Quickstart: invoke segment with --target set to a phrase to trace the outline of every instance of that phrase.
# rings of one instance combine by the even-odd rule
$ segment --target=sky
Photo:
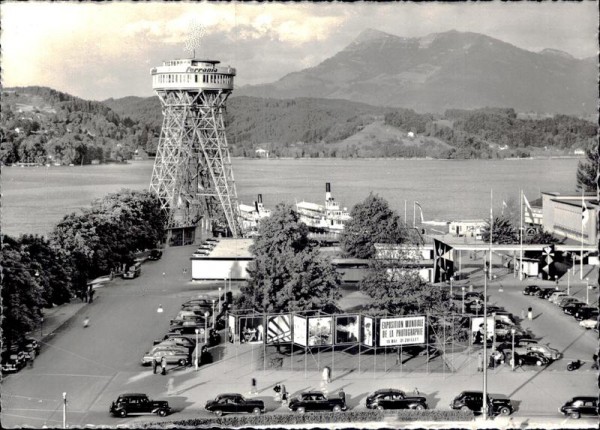
[[[372,28],[402,37],[417,37],[452,30],[485,34],[530,51],[539,51],[545,48],[562,50],[578,58],[598,55],[598,1],[579,2],[459,3],[302,3],[167,3],[157,2],[133,3],[21,2],[5,1],[0,4],[2,87],[36,85],[47,86],[85,99],[100,100],[130,96],[152,96],[150,69],[168,59],[191,57],[185,48],[194,27],[201,25],[204,32],[196,52],[196,58],[214,59],[237,69],[236,86],[273,82],[291,72],[314,66],[345,48],[365,29]]]

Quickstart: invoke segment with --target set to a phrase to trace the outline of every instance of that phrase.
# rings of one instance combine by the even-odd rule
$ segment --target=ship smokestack
[[[327,182],[326,185],[326,193],[325,200],[327,201],[331,200],[331,187],[329,182]]]
[[[262,198],[262,194],[258,194],[258,203],[263,203]]]
[[[255,202],[255,208],[257,213],[259,213],[259,202],[255,201],[254,204]]]

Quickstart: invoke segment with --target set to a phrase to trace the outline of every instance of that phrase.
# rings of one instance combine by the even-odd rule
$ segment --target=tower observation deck
[[[225,130],[224,119],[225,103],[233,88],[235,69],[228,66],[219,66],[220,61],[189,59],[165,60],[162,66],[151,69],[153,89],[162,103],[163,122],[149,190],[157,194],[168,217],[167,228],[173,233],[175,229],[191,230],[197,227],[202,219],[206,221],[223,220],[234,238],[242,235],[237,195]]]

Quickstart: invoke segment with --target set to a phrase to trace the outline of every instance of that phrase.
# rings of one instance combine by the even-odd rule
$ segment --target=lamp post
[[[195,329],[195,333],[196,337],[195,338],[196,342],[195,351],[195,371],[199,370],[198,369],[198,347],[199,347],[198,343],[198,339],[199,329],[197,328]]]
[[[205,343],[208,344],[208,319],[209,313],[207,312],[206,311],[204,315],[205,317]]]
[[[221,310],[221,293],[222,289],[220,286],[218,289],[219,293],[218,294],[218,311],[220,314]]]
[[[215,327],[215,299],[213,299],[212,302],[212,326]]]
[[[586,304],[589,305],[589,277],[587,277],[585,278],[586,284]]]
[[[465,287],[463,286],[461,287],[462,293],[462,313],[464,316],[465,310]]]
[[[40,340],[43,336],[43,325],[44,319],[42,316],[40,319]]]
[[[66,429],[67,427],[66,421],[67,419],[67,393],[65,392],[62,393],[63,399],[63,429]]]
[[[515,350],[514,352],[515,346],[515,331],[514,326],[512,329],[511,327],[512,343],[512,351],[511,368],[513,372],[515,368]]]
[[[493,328],[492,347],[492,351],[495,351],[496,335],[495,324],[496,326],[496,312],[494,312],[492,313],[493,319]]]
[[[570,295],[570,270],[567,270],[567,294]]]
[[[450,296],[452,300],[453,297],[453,281],[454,277],[452,275],[450,278]]]
[[[483,403],[482,407],[483,407],[482,413],[485,421],[488,417],[487,411],[488,407],[487,402],[487,352],[487,278],[488,277],[484,276],[484,316],[484,325],[483,348]]]

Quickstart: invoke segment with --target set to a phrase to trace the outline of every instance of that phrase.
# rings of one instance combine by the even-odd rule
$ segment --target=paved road
[[[228,346],[223,360],[203,367],[197,372],[190,368],[172,370],[167,376],[157,375],[139,365],[142,354],[152,345],[152,340],[160,337],[167,331],[169,319],[175,315],[182,302],[200,292],[214,294],[219,284],[189,283],[182,269],[187,267],[190,274],[188,257],[195,247],[169,248],[160,261],[144,263],[141,277],[133,280],[117,280],[99,291],[96,300],[50,340],[32,368],[8,377],[2,383],[2,423],[4,427],[34,426],[59,426],[62,422],[62,392],[68,392],[68,421],[71,427],[80,427],[86,424],[103,425],[131,424],[158,419],[154,417],[127,418],[123,419],[109,417],[108,407],[118,394],[125,392],[143,392],[154,398],[167,398],[177,413],[166,420],[206,415],[203,409],[204,402],[221,392],[248,392],[251,377],[259,380],[259,398],[265,400],[270,411],[287,412],[271,398],[274,384],[284,382],[290,392],[296,393],[306,389],[320,387],[320,372],[304,371],[255,371],[250,364],[259,352],[260,346]],[[562,427],[568,422],[557,416],[556,409],[568,398],[575,395],[597,393],[595,374],[587,367],[577,372],[566,372],[563,360],[545,369],[520,369],[513,373],[506,366],[489,372],[489,391],[493,394],[508,395],[517,407],[515,421],[540,420]],[[364,371],[335,376],[328,391],[336,392],[343,387],[351,407],[364,408],[364,399],[368,393],[383,386],[394,386],[410,392],[415,387],[427,395],[431,407],[446,409],[452,398],[465,389],[481,389],[482,375],[475,370],[475,357],[461,357],[465,360],[457,374],[437,374]],[[508,309],[516,312],[531,300],[541,315],[529,323],[534,332],[569,356],[591,355],[594,344],[593,332],[584,332],[550,304],[521,295],[522,284],[509,277],[499,278],[505,288],[503,293],[494,292],[494,283],[490,288],[490,301],[505,304]],[[81,322],[86,315],[90,317],[91,325],[84,329]],[[577,421],[579,426],[589,426],[590,420]],[[155,312],[160,304],[165,309],[161,315]]]

